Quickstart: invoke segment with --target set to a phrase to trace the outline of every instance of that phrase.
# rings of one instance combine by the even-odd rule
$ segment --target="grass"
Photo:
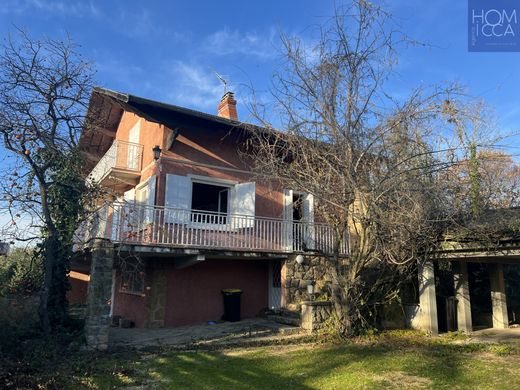
[[[210,351],[121,351],[116,353],[96,354],[76,351],[54,367],[54,372],[46,378],[40,376],[39,380],[49,388],[63,388],[108,389],[129,386],[164,389],[300,389],[433,388],[437,389],[466,388],[520,388],[520,350],[517,346],[505,345],[464,344],[463,338],[455,337],[434,339],[416,335],[403,333],[354,340],[346,344],[305,344],[231,349]]]

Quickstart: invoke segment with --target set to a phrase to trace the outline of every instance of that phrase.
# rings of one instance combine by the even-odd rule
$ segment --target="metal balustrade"
[[[119,140],[115,140],[109,149],[99,161],[89,175],[89,179],[96,183],[100,182],[114,169],[121,169],[131,171],[140,172],[141,168],[143,148],[143,145]]]
[[[78,229],[77,235],[86,240],[94,237],[111,239],[114,243],[166,246],[186,248],[199,248],[241,251],[255,251],[279,253],[312,252],[331,254],[337,248],[339,255],[347,255],[349,248],[349,237],[346,231],[338,241],[339,234],[331,226],[321,223],[295,222],[272,218],[253,216],[222,214],[204,211],[176,209],[167,207],[149,206],[131,203],[113,203],[104,205],[87,223]]]

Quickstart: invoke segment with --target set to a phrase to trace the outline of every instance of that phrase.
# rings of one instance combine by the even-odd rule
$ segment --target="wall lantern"
[[[311,281],[311,283],[307,285],[307,292],[311,301],[313,301],[315,296],[315,287],[313,283]]]
[[[155,145],[153,149],[153,157],[156,162],[160,157],[162,149],[157,145]]]
[[[303,265],[304,260],[304,256],[300,254],[298,256],[297,254],[295,261],[296,259],[297,264],[301,265],[302,263]]]

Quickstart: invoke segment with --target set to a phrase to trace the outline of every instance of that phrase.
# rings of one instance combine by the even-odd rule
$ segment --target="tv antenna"
[[[227,93],[227,89],[228,81],[221,75],[218,72],[214,71],[215,74],[218,79],[223,83],[224,89],[224,94]]]

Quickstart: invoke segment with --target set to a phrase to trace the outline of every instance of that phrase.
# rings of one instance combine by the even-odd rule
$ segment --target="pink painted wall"
[[[147,318],[146,301],[147,297],[128,293],[120,292],[121,282],[121,275],[119,271],[117,271],[116,280],[113,315],[119,315],[126,319],[134,321],[136,327],[145,327]]]
[[[261,310],[268,306],[268,261],[242,259],[228,260],[207,260],[199,264],[182,269],[174,268],[173,259],[150,259],[147,267],[147,285],[154,289],[154,281],[150,279],[150,267],[157,267],[167,274],[167,292],[164,325],[166,327],[204,323],[211,320],[216,321],[220,320],[223,314],[223,299],[221,289],[236,288],[243,290],[241,298],[241,318],[251,318],[257,316]],[[145,327],[147,322],[147,302],[150,291],[141,296],[120,292],[120,275],[118,271],[117,275],[114,308],[114,315],[119,315],[134,322],[136,327]]]
[[[241,318],[248,318],[255,317],[260,311],[268,305],[268,269],[267,262],[254,260],[243,260],[207,260],[203,263],[182,269],[168,268],[168,287],[165,320],[165,326],[173,326],[202,323],[211,320],[220,320],[223,314],[223,298],[220,290],[228,288],[236,288],[244,290],[241,299]]]
[[[258,181],[249,170],[248,165],[238,151],[245,140],[240,130],[180,129],[180,133],[171,149],[166,151],[165,141],[170,130],[162,125],[148,121],[130,112],[124,112],[116,133],[116,139],[128,141],[130,130],[140,119],[141,123],[140,134],[140,142],[143,146],[143,159],[142,164],[143,170],[141,174],[140,183],[144,182],[152,175],[157,175],[156,201],[158,205],[164,205],[166,174],[186,175],[191,174],[235,181],[241,183],[252,181],[256,181],[256,215],[268,217],[281,218],[283,213],[283,196],[280,188],[274,183],[267,183]],[[160,162],[163,172],[159,172],[158,165],[153,164],[152,148],[158,144],[163,150]]]
[[[268,183],[259,181],[250,170],[250,166],[243,156],[239,151],[246,140],[242,130],[236,129],[231,131],[227,129],[219,130],[198,129],[182,130],[171,149],[164,152],[162,163],[164,168],[162,173],[171,173],[179,175],[186,175],[191,174],[235,181],[239,183],[256,181],[256,215],[261,216],[279,218],[283,216],[283,197],[281,189],[274,182]],[[159,202],[164,199],[158,198]]]

